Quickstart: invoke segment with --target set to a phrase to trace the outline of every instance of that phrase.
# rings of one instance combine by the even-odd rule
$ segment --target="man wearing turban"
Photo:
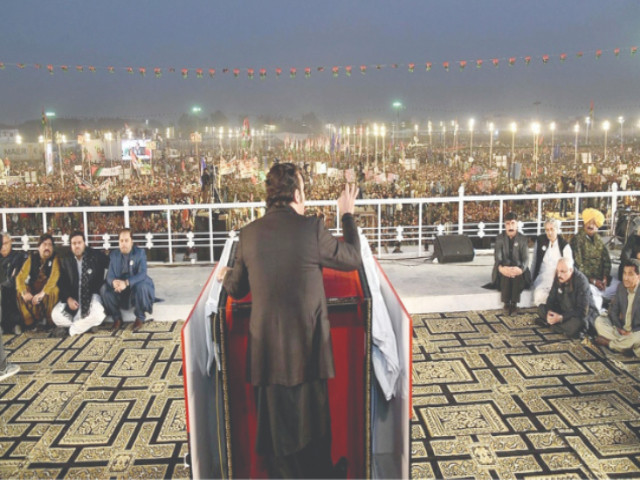
[[[597,233],[598,229],[604,224],[604,215],[599,211],[593,208],[587,208],[582,213],[583,229],[570,241],[576,267],[586,276],[589,281],[598,310],[602,310],[603,299],[611,299],[615,293],[618,283],[617,279],[612,282],[611,272],[611,260],[608,250]]]

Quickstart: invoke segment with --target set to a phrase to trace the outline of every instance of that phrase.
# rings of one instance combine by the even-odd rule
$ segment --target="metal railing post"
[[[124,214],[124,224],[125,228],[129,228],[130,227],[129,218],[129,199],[127,195],[123,198]]]
[[[168,236],[169,258],[169,264],[173,264],[172,240],[172,231],[171,214],[171,210],[167,210],[167,224]]]
[[[419,201],[418,207],[418,211],[419,215],[418,216],[418,257],[422,256],[421,255],[422,249],[422,221],[423,203]]]
[[[209,214],[208,218],[209,224],[209,242],[210,260],[212,264],[215,263],[214,254],[214,248],[213,229],[212,208],[209,208]]]
[[[7,224],[6,212],[3,212],[2,215],[3,231],[7,232],[8,231]]]
[[[498,233],[501,234],[503,230],[503,222],[504,212],[503,214],[504,206],[504,201],[501,197],[499,203],[499,221],[498,226],[499,230]]]
[[[87,242],[88,244],[89,240],[88,235],[89,230],[88,229],[87,212],[85,211],[83,211],[83,217],[84,235]]]
[[[618,193],[618,183],[614,182],[611,189],[612,194],[611,197],[611,227],[610,227],[612,235],[615,235],[615,221],[617,209]]]
[[[47,224],[47,216],[46,211],[44,211],[42,212],[43,220],[43,232],[47,232],[48,231]]]
[[[381,236],[382,232],[381,221],[381,205],[382,204],[378,203],[378,256],[382,255],[381,254]]]
[[[542,213],[542,197],[539,197],[538,200],[537,224],[536,234],[538,237],[541,233],[541,229]]]
[[[575,209],[574,230],[574,235],[578,233],[579,225],[579,210],[580,204],[579,197],[580,199],[579,193],[576,194],[575,203]]]
[[[463,233],[464,210],[464,191],[465,193],[464,185],[460,185],[458,193],[459,193],[459,197],[458,220],[458,235],[462,235]]]

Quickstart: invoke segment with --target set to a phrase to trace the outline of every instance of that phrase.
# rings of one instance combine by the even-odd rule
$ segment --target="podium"
[[[333,462],[344,456],[348,461],[348,478],[409,478],[409,450],[411,403],[411,319],[377,262],[370,259],[368,267],[348,273],[324,268],[323,276],[329,314],[336,374],[328,383],[331,417]],[[255,452],[256,412],[253,388],[246,380],[246,355],[252,296],[239,300],[231,298],[215,279],[215,269],[210,276],[182,330],[183,366],[190,464],[193,478],[267,478],[266,461]],[[374,318],[378,318],[381,307],[388,313],[388,327],[392,329],[400,366],[393,398],[387,400],[376,376],[374,357],[381,358],[380,351],[374,341]],[[233,238],[227,241],[219,263],[227,265],[234,256],[235,242]],[[376,276],[374,296],[366,272]]]

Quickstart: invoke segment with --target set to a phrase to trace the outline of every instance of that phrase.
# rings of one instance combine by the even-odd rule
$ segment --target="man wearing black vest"
[[[298,167],[290,163],[280,163],[273,166],[266,177],[267,213],[242,229],[232,270],[222,269],[218,275],[228,293],[235,298],[243,298],[250,290],[252,298],[247,365],[249,380],[254,387],[257,409],[256,451],[267,458],[269,476],[280,478],[329,478],[337,476],[331,460],[331,430],[327,379],[335,376],[329,320],[323,281],[322,267],[349,271],[358,268],[361,263],[359,240],[353,215],[358,189],[347,185],[338,202],[344,233],[344,243],[333,237],[319,217],[304,217],[305,200],[303,179]]]
[[[492,285],[501,291],[501,297],[505,311],[510,315],[516,311],[522,290],[528,286],[530,275],[528,270],[529,258],[527,237],[517,231],[517,215],[513,212],[509,212],[504,216],[505,231],[496,237],[494,254],[495,262],[492,274]]]
[[[100,290],[104,282],[105,271],[110,261],[107,256],[87,246],[82,233],[77,231],[70,236],[71,252],[61,259],[61,271],[58,283],[60,301],[54,308],[52,312],[52,319],[58,328],[57,334],[61,337],[66,327],[70,336],[86,332],[88,330],[101,324],[105,318],[105,313],[100,295]]]

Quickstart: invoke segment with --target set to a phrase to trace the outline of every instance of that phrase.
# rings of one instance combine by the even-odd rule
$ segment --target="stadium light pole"
[[[585,143],[587,146],[588,148],[589,142],[589,129],[591,121],[591,119],[588,115],[585,119],[586,127],[586,134]]]
[[[494,126],[493,122],[489,122],[490,136],[490,142],[489,161],[489,166],[491,169],[492,161],[493,139],[494,130]]]
[[[432,125],[431,121],[428,121],[428,129],[429,143],[430,149],[432,146]]]
[[[607,158],[607,146],[608,132],[610,128],[610,122],[607,120],[605,120],[602,125],[602,127],[605,133],[604,140],[604,161],[606,164]]]
[[[574,152],[574,159],[575,169],[577,173],[578,148],[578,137],[580,129],[580,125],[578,121],[574,126],[575,137]]]
[[[532,122],[531,128],[533,133],[534,145],[533,152],[534,150],[535,169],[535,173],[536,179],[538,176],[538,138],[540,131],[540,125],[538,122],[534,122],[533,124]]]
[[[396,111],[396,124],[394,129],[393,130],[393,144],[395,148],[395,146],[397,142],[397,136],[399,133],[399,112],[403,105],[400,101],[394,101],[392,105],[393,107]]]
[[[618,121],[620,124],[620,146],[621,156],[623,153],[623,149],[624,145],[623,138],[623,125],[625,120],[624,117],[620,116],[618,117]]]
[[[200,166],[200,163],[198,155],[198,143],[197,138],[199,127],[199,114],[202,110],[201,107],[196,105],[192,107],[191,111],[195,115],[196,119],[196,130],[194,133],[193,138],[195,146],[195,154],[196,160]]]
[[[473,156],[473,134],[475,121],[472,117],[469,121],[470,141],[469,157],[472,158]]]
[[[554,136],[556,127],[556,123],[555,122],[551,122],[550,126],[551,136],[551,153],[550,158],[551,162],[553,162],[554,156]]]

